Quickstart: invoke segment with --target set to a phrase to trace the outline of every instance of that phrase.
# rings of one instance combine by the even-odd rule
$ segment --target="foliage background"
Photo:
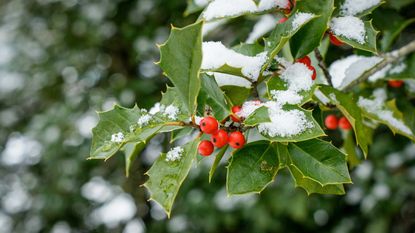
[[[137,101],[139,106],[148,108],[158,101],[167,81],[153,62],[158,60],[159,52],[155,44],[164,42],[169,34],[169,23],[182,27],[194,21],[198,15],[183,17],[186,1],[144,0],[61,0],[8,0],[0,2],[0,199],[0,232],[49,232],[58,233],[81,232],[328,232],[415,232],[415,146],[403,137],[393,135],[385,128],[377,129],[368,159],[352,171],[353,185],[346,186],[348,194],[342,197],[315,195],[308,197],[304,191],[295,187],[286,173],[260,195],[227,198],[224,187],[225,169],[221,167],[212,184],[208,184],[208,165],[204,164],[193,170],[179,194],[170,221],[158,205],[146,202],[147,195],[140,185],[147,179],[143,174],[167,143],[166,137],[157,137],[135,162],[130,178],[125,178],[123,156],[116,156],[104,164],[100,161],[86,161],[90,144],[90,131],[97,121],[95,110],[108,110],[115,102],[131,108]],[[415,16],[414,0],[389,1],[374,12],[374,25],[379,30],[388,28],[383,16],[388,15],[392,24],[402,17],[407,19]],[[211,40],[221,40],[229,46],[245,39],[255,21],[255,17],[234,20],[211,35]],[[353,52],[330,46],[328,63]],[[415,37],[414,26],[410,26],[399,37],[396,47]],[[339,133],[333,135],[335,141]]]

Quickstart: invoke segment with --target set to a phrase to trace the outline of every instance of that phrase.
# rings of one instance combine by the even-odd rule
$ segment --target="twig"
[[[319,66],[322,70],[329,85],[332,86],[333,86],[332,82],[332,78],[330,74],[324,61],[323,57],[317,47],[314,51],[316,57],[319,63],[318,64]]]
[[[384,59],[379,63],[370,69],[365,72],[358,78],[354,80],[347,85],[343,88],[344,91],[348,91],[356,85],[362,82],[365,82],[367,79],[378,71],[382,69],[389,64],[397,62],[399,59],[413,52],[415,52],[415,40],[414,40],[399,49],[393,51],[385,54],[382,56],[380,56]]]

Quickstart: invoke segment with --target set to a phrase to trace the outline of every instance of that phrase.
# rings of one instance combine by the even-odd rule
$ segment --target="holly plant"
[[[226,0],[190,1],[186,14],[202,13],[196,22],[183,28],[172,27],[168,40],[160,46],[161,59],[158,63],[167,78],[171,81],[159,102],[150,109],[115,107],[109,111],[99,113],[100,121],[94,129],[90,159],[109,159],[120,150],[124,153],[127,177],[131,165],[150,140],[158,134],[167,134],[171,137],[169,150],[161,153],[147,173],[148,179],[144,185],[150,193],[150,199],[160,204],[169,215],[180,188],[193,166],[203,160],[212,160],[209,181],[213,179],[215,171],[221,163],[226,163],[227,174],[226,187],[229,195],[259,193],[272,183],[280,170],[287,169],[298,187],[302,188],[308,193],[341,195],[345,193],[344,185],[352,183],[348,170],[368,157],[373,131],[383,123],[393,132],[414,140],[413,125],[415,108],[405,96],[414,91],[403,80],[414,77],[415,61],[415,40],[396,49],[395,43],[399,34],[409,23],[393,29],[383,29],[381,37],[372,25],[372,11],[385,3],[380,0],[363,1],[355,0]],[[238,17],[243,17],[259,19],[247,41],[228,46],[219,41],[205,41],[209,33]],[[329,46],[348,52],[352,55],[331,62],[330,68],[325,64]],[[342,141],[335,146],[331,143],[333,134],[341,135]],[[396,101],[396,92],[405,97]]]

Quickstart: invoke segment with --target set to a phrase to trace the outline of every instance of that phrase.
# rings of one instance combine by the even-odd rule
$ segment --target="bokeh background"
[[[96,110],[109,110],[115,102],[131,108],[136,102],[140,107],[149,107],[159,100],[167,82],[154,62],[158,60],[159,53],[155,44],[164,42],[168,36],[171,24],[180,27],[192,23],[198,15],[182,16],[186,6],[186,0],[1,0],[0,5],[0,233],[20,233],[50,232],[54,233],[99,232],[139,233],[144,232],[221,232],[226,233],[249,232],[253,233],[272,232],[326,232],[341,233],[354,232],[381,233],[386,232],[415,233],[415,146],[403,137],[394,136],[385,128],[377,129],[369,159],[351,171],[354,184],[347,186],[347,196],[308,195],[294,185],[286,171],[260,195],[251,195],[228,198],[224,187],[225,167],[221,166],[212,184],[208,184],[208,163],[203,163],[192,171],[179,194],[170,221],[157,204],[147,202],[147,193],[140,185],[147,179],[143,174],[166,145],[166,137],[156,137],[135,162],[129,178],[124,177],[124,156],[116,156],[105,163],[101,161],[87,161],[91,137],[91,129],[97,122]],[[211,34],[210,39],[222,40],[229,45],[245,40],[257,17],[249,17],[232,21]],[[375,24],[379,30],[386,24],[380,23],[386,13],[404,18],[415,17],[413,0],[390,2],[374,12]],[[410,26],[402,34],[400,40],[415,38],[414,27]],[[332,48],[331,60],[351,52]]]

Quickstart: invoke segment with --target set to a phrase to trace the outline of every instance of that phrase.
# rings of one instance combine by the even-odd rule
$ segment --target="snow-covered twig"
[[[415,40],[413,40],[406,45],[402,47],[401,48],[385,54],[382,56],[380,56],[384,59],[372,68],[363,73],[360,77],[351,82],[346,86],[342,89],[345,91],[348,91],[356,85],[362,82],[365,82],[367,79],[378,71],[382,69],[389,64],[397,62],[399,59],[413,52],[415,52]]]

